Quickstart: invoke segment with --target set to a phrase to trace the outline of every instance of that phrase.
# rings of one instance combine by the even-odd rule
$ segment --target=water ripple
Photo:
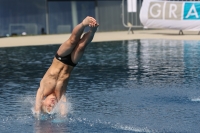
[[[31,109],[34,105],[35,94],[39,86],[39,82],[50,65],[59,45],[39,46],[4,48],[0,48],[0,58],[1,62],[0,69],[0,128],[2,132],[96,132],[164,132],[191,132],[196,133],[200,130],[199,125],[200,121],[200,110],[199,105],[200,97],[200,67],[200,50],[200,41],[144,40],[131,40],[129,41],[103,42],[90,44],[81,60],[75,68],[71,75],[67,90],[68,97],[73,107],[73,112],[68,115],[66,120],[58,119],[49,119],[39,120],[34,119]]]

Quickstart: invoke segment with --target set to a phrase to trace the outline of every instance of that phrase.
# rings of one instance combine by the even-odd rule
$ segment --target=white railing
[[[134,33],[133,30],[133,28],[143,28],[143,26],[140,21],[139,16],[140,9],[142,5],[142,0],[122,0],[122,22],[124,26],[124,27],[128,28],[128,34],[131,30],[133,34]]]

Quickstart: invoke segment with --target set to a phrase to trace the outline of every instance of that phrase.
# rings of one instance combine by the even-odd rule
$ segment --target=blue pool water
[[[87,49],[84,56],[72,73],[67,91],[69,112],[67,118],[61,118],[57,116],[47,116],[39,120],[35,119],[31,110],[33,106],[36,92],[41,79],[48,68],[59,45],[37,46],[5,48],[0,48],[0,59],[1,63],[0,68],[0,132],[5,133],[83,133],[91,132],[108,133],[161,133],[159,132],[168,133],[196,133],[200,132],[200,45],[200,41],[183,41],[161,40],[133,40],[131,41],[103,42],[99,43],[91,43]]]

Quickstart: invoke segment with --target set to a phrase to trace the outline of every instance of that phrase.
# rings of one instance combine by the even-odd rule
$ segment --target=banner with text
[[[187,30],[200,31],[200,2],[194,1],[189,2],[189,1],[173,1],[153,0],[144,0],[142,6],[140,13],[140,20],[144,27],[149,28],[163,28],[170,29]]]

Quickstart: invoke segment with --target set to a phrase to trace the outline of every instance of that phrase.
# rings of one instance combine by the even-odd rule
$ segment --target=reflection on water
[[[50,119],[37,120],[33,116],[31,109],[34,103],[35,94],[41,79],[51,63],[53,57],[59,46],[57,45],[4,48],[0,48],[0,58],[1,62],[0,69],[0,128],[2,132],[35,132],[39,133],[46,132],[50,133],[59,132],[63,133],[70,132],[192,132],[194,133],[200,130],[198,123],[200,123],[200,107],[199,109],[200,99],[199,83],[200,77],[200,59],[200,41],[183,41],[161,40],[132,40],[130,41],[104,42],[98,43],[92,43],[87,49],[82,59],[72,73],[67,91],[68,97],[73,109],[65,120],[58,117]]]
[[[62,122],[64,123],[55,124],[50,121],[36,121],[34,127],[34,132],[37,133],[65,133],[68,131],[65,129],[68,129],[64,126],[67,126],[66,123]]]

